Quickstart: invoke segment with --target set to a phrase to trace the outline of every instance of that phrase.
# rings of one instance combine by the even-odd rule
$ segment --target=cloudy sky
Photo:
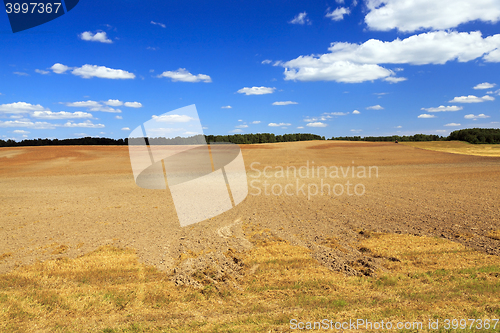
[[[69,138],[85,136],[127,138],[132,129],[167,112],[192,104],[196,105],[205,134],[220,134],[270,132],[278,134],[300,132],[331,136],[408,135],[419,133],[446,135],[455,129],[477,127],[499,128],[500,122],[500,0],[366,0],[288,1],[156,1],[118,0],[103,1],[83,0],[70,12],[51,22],[19,33],[12,33],[6,13],[0,16],[0,138],[20,140],[27,138]]]

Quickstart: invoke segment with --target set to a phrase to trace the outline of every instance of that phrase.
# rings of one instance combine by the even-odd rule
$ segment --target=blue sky
[[[300,132],[331,136],[411,135],[418,133],[446,135],[455,129],[477,127],[500,128],[500,2],[496,0],[439,0],[219,1],[102,1],[82,0],[73,10],[53,21],[22,32],[12,33],[6,13],[0,15],[0,138],[20,140],[27,138],[71,138],[85,136],[124,138],[135,128],[153,117],[195,103],[205,134],[223,134],[269,132],[279,134]]]

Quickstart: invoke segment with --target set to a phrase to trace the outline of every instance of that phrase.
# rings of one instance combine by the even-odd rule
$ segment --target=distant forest
[[[199,135],[187,138],[178,137],[169,139],[163,138],[136,138],[129,143],[134,145],[141,144],[145,142],[149,144],[199,144],[205,142],[226,142],[238,144],[272,143],[317,140],[326,140],[324,136],[305,133],[277,135],[270,133],[260,133],[256,134],[215,135]],[[454,131],[447,137],[435,135],[417,134],[409,136],[399,136],[363,137],[357,136],[347,137],[333,137],[327,140],[365,141],[374,142],[408,142],[431,141],[449,141],[454,140],[465,141],[474,144],[500,144],[500,129],[488,129],[475,128]],[[19,142],[12,140],[0,140],[0,147],[33,146],[66,145],[127,145],[129,142],[128,138],[122,139],[117,139],[93,137],[83,137],[85,138],[65,139],[61,140],[55,139],[37,139],[23,140]]]

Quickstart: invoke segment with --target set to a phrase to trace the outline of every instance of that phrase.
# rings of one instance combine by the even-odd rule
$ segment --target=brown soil
[[[500,158],[461,155],[418,149],[404,145],[385,143],[313,141],[242,146],[250,186],[248,197],[235,208],[212,219],[181,228],[168,190],[147,190],[136,187],[132,174],[127,147],[87,146],[0,148],[0,273],[39,260],[79,256],[106,244],[135,248],[142,261],[174,274],[174,279],[180,284],[197,285],[192,278],[195,271],[210,271],[206,278],[224,280],[226,275],[238,276],[241,265],[236,254],[268,239],[283,239],[310,249],[313,257],[331,269],[355,275],[371,275],[378,267],[381,259],[356,245],[362,240],[382,232],[443,237],[491,254],[500,255],[500,240],[495,237],[500,229]],[[297,176],[267,178],[251,168],[253,162],[253,168],[262,171],[268,165],[267,176],[291,166],[327,167],[378,166],[378,177],[364,178],[352,177],[351,171],[337,179],[317,175],[304,178]],[[336,184],[364,184],[365,195],[318,195],[307,197],[307,185],[321,187],[321,180],[332,187]],[[293,188],[293,196],[264,194],[264,180],[277,191],[290,183]],[[305,195],[296,191],[296,181],[305,185]],[[255,195],[257,187],[262,190],[260,195]]]

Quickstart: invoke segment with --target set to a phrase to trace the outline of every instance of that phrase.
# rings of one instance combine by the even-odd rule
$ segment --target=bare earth
[[[189,271],[209,260],[218,260],[217,255],[231,248],[241,252],[252,246],[246,238],[244,226],[255,226],[267,230],[263,237],[279,237],[312,250],[313,257],[329,268],[351,275],[370,274],[378,265],[377,259],[356,248],[355,244],[371,231],[444,237],[490,254],[500,255],[500,241],[489,235],[500,228],[500,157],[468,156],[427,150],[391,143],[313,141],[309,142],[251,145],[241,145],[250,184],[248,197],[235,208],[216,217],[184,228],[180,227],[169,191],[142,189],[135,185],[130,165],[127,147],[87,146],[0,148],[0,273],[40,260],[79,256],[106,244],[137,249],[141,261],[154,265],[164,271],[174,272],[177,284],[190,284]],[[332,178],[323,173],[305,176],[291,174],[286,178],[286,168],[294,165],[297,169],[307,166],[313,171],[312,166],[343,167],[345,177],[339,170],[339,178]],[[328,194],[324,184],[344,186],[348,180],[351,185],[349,195],[344,191],[343,195]],[[182,255],[212,251],[212,255],[181,261]],[[355,184],[363,184],[365,191],[364,195],[353,194]],[[368,166],[378,166],[378,177],[374,173],[368,178]],[[366,178],[357,177],[360,166],[366,166]],[[322,187],[326,191],[308,195],[308,185],[312,191]],[[290,195],[277,193],[287,185]],[[279,165],[285,169],[285,177],[279,174]],[[267,174],[256,178],[268,166]],[[269,184],[265,195],[264,180]],[[353,178],[352,169],[353,165],[356,171]],[[359,194],[363,186],[357,186]]]

